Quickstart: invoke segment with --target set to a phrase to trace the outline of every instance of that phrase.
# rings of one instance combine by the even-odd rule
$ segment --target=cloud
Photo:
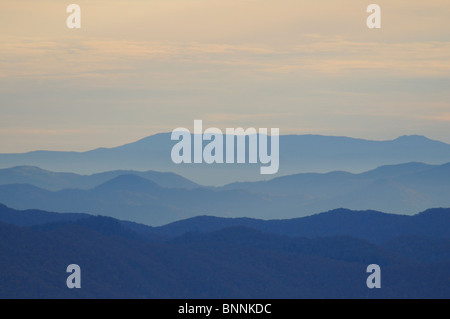
[[[433,115],[426,115],[421,117],[422,119],[429,120],[437,122],[450,122],[450,112],[444,112],[439,114]]]
[[[0,1],[0,92],[2,103],[0,127],[16,127],[17,131],[0,131],[2,140],[31,145],[26,140],[38,136],[54,136],[54,146],[59,136],[82,136],[77,133],[60,131],[60,123],[65,123],[63,129],[78,128],[87,132],[94,126],[105,128],[102,145],[111,145],[116,140],[126,141],[156,130],[169,131],[177,126],[190,125],[195,117],[222,126],[234,121],[243,126],[280,127],[283,131],[345,134],[350,131],[354,137],[359,132],[376,138],[380,134],[402,135],[423,121],[428,126],[418,133],[448,136],[447,117],[450,77],[450,5],[448,0],[424,1],[379,1],[382,11],[382,30],[369,30],[365,25],[367,4],[354,0],[299,1],[295,0],[183,0],[79,1],[82,11],[82,28],[76,31],[65,28],[66,4],[54,0],[30,1]],[[388,119],[391,123],[385,134],[379,130]],[[77,146],[88,142],[85,134]],[[66,139],[61,137],[59,143],[66,148]],[[27,125],[34,128],[30,131],[20,130]]]
[[[176,76],[189,70],[191,74],[204,74],[210,72],[264,73],[273,74],[299,73],[308,76],[367,74],[379,76],[412,77],[435,76],[447,76],[450,71],[450,42],[419,42],[395,43],[353,42],[341,37],[307,36],[304,44],[280,48],[269,46],[241,45],[206,43],[183,43],[111,40],[86,41],[82,39],[67,41],[58,41],[50,39],[35,39],[25,38],[3,39],[3,58],[0,63],[3,78],[75,79],[103,78],[109,81],[114,78],[127,78],[131,76],[143,76],[157,73]],[[169,64],[179,66],[178,71],[168,66]]]
[[[204,118],[206,122],[217,123],[232,123],[238,121],[248,121],[246,122],[253,121],[263,119],[265,120],[283,117],[287,116],[294,115],[293,113],[281,112],[275,112],[273,113],[251,113],[247,114],[233,113],[209,113],[205,114]]]

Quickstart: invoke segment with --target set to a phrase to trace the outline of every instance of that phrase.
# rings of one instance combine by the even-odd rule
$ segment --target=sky
[[[417,134],[450,143],[450,2],[446,0],[370,0],[304,0],[119,0],[73,1],[81,7],[81,29],[68,29],[66,7],[71,3],[58,0],[1,0],[0,8],[0,153],[24,152],[41,149],[86,151],[93,148],[119,146],[159,132],[169,132],[178,127],[193,128],[194,119],[202,119],[204,127],[280,128],[280,134],[314,134],[348,136],[375,140],[393,139],[402,135]],[[375,3],[381,7],[381,29],[370,29],[366,27],[367,5]]]

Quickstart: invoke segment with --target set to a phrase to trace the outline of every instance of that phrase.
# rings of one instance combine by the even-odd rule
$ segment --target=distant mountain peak
[[[397,138],[398,139],[405,139],[410,138],[423,139],[428,140],[430,139],[422,135],[414,134],[410,134],[412,135],[402,135]]]
[[[444,143],[439,141],[433,140],[425,136],[421,135],[411,134],[413,135],[402,135],[395,139],[394,141],[401,142],[416,142],[414,143],[421,142],[435,142]]]
[[[133,174],[125,174],[116,177],[94,188],[93,190],[108,190],[106,191],[123,190],[138,191],[154,189],[158,189],[161,187],[154,182],[144,178],[138,176]]]
[[[122,170],[172,172],[199,184],[211,186],[220,186],[235,182],[256,181],[265,180],[267,176],[259,174],[259,169],[254,165],[227,165],[215,164],[177,165],[171,161],[171,151],[176,142],[171,140],[170,133],[161,133],[148,136],[131,143],[111,148],[101,148],[85,152],[35,152],[23,154],[0,154],[0,167],[4,168],[20,165],[27,165],[38,166],[49,171],[70,172],[81,174],[92,174],[107,171]],[[398,164],[408,162],[420,162],[430,164],[442,164],[450,161],[450,145],[444,142],[433,140],[421,135],[404,135],[390,140],[370,140],[347,137],[316,135],[280,135],[280,169],[277,175],[272,177],[310,172],[316,172],[345,171],[353,173],[357,173],[373,169],[386,164]]]
[[[44,171],[47,172],[47,170],[42,169],[36,166],[28,165],[20,165],[9,168],[5,168],[1,170],[7,170],[24,171],[40,172]]]

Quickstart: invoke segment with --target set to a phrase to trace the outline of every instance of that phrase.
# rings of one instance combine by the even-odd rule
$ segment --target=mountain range
[[[259,164],[219,165],[196,164],[176,165],[170,161],[171,134],[158,134],[130,144],[108,149],[103,148],[85,152],[59,152],[39,151],[21,154],[0,154],[0,273],[0,298],[339,298],[450,298],[450,207],[450,177],[450,145],[420,136],[404,136],[391,141],[370,141],[352,138],[305,135],[280,136],[280,172],[276,175],[259,175]],[[80,265],[82,272],[82,289],[67,289],[66,284],[66,266],[74,263]],[[379,264],[382,270],[382,289],[367,289],[368,264]]]
[[[450,260],[450,209],[429,210],[413,216],[399,216],[375,212],[361,212],[344,210],[325,213],[297,220],[275,221],[196,218],[156,228],[99,216],[59,214],[41,211],[18,211],[0,204],[0,232],[2,236],[0,243],[0,298],[244,298],[450,298]],[[66,266],[74,262],[81,267],[81,289],[67,289],[66,284]],[[381,289],[368,289],[366,285],[366,266],[374,263],[381,267]],[[358,237],[358,226],[360,235],[365,235],[364,228],[380,236],[371,241]],[[265,230],[258,229],[258,224],[267,226]],[[313,236],[304,237],[304,233],[317,233]],[[284,228],[289,235],[279,233]],[[14,220],[22,225],[16,226]]]
[[[36,166],[47,170],[91,174],[114,170],[126,170],[170,172],[176,173],[196,183],[207,185],[222,186],[233,182],[258,181],[274,177],[309,172],[347,171],[357,173],[373,169],[382,165],[398,164],[409,162],[421,162],[431,164],[441,164],[450,162],[450,145],[418,135],[402,136],[394,140],[376,141],[344,137],[313,135],[280,135],[280,168],[276,176],[259,174],[260,164],[174,164],[171,159],[171,150],[177,141],[171,141],[171,133],[162,133],[147,137],[135,142],[112,148],[100,148],[84,152],[37,151],[17,154],[0,154],[0,168],[8,168],[16,166]]]
[[[102,221],[114,220],[128,231],[134,232],[143,238],[157,240],[177,237],[189,233],[208,233],[230,228],[240,227],[249,228],[267,233],[290,237],[314,238],[344,236],[362,239],[375,244],[380,244],[398,237],[416,236],[442,238],[450,239],[450,208],[438,208],[429,210],[412,215],[403,215],[391,214],[375,211],[354,211],[346,209],[337,209],[330,211],[299,218],[266,220],[247,218],[228,218],[209,216],[198,216],[155,227],[124,220],[118,220],[103,216],[98,216]],[[63,224],[75,222],[88,226],[82,221],[93,220],[94,215],[75,213],[58,213],[39,210],[16,210],[0,203],[0,222],[6,223],[22,227],[42,227],[42,225],[54,225],[59,226]]]
[[[431,207],[450,207],[450,164],[436,165],[416,163],[383,166],[367,172],[356,174],[345,172],[315,173],[305,173],[279,177],[266,181],[228,184],[222,187],[202,187],[178,175],[165,173],[126,171],[115,171],[87,176],[73,174],[49,172],[33,167],[18,167],[0,170],[0,202],[18,209],[40,209],[61,212],[75,212],[99,214],[156,226],[191,217],[202,215],[211,215],[221,217],[247,217],[267,219],[292,218],[304,216],[341,207],[357,210],[374,210],[405,214],[417,213]],[[44,189],[45,185],[54,185],[52,190]],[[69,188],[59,189],[64,186]]]
[[[42,169],[38,167],[28,166],[18,166],[5,169],[0,169],[0,185],[15,184],[29,184],[43,189],[55,191],[69,188],[84,189],[88,189],[93,188],[114,178],[123,175],[135,175],[154,182],[163,187],[172,188],[184,188],[189,189],[201,186],[191,181],[176,174],[168,172],[146,171],[145,172],[129,170],[117,170],[88,175],[83,175],[65,172],[55,172]]]

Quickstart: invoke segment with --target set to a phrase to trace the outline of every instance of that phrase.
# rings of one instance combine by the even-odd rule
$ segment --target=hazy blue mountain
[[[439,169],[446,166],[444,165],[431,165],[422,163],[414,162],[409,162],[393,165],[384,165],[368,171],[358,174],[360,179],[366,179],[368,178],[373,179],[390,178],[424,172],[430,169]]]
[[[98,214],[151,225],[160,225],[177,220],[195,216],[201,214],[209,214],[223,216],[237,216],[234,214],[247,214],[254,217],[268,217],[275,203],[271,201],[270,196],[252,194],[248,192],[237,190],[231,190],[219,191],[202,188],[190,189],[164,188],[153,182],[135,175],[122,175],[89,190],[71,189],[66,189],[54,192],[45,190],[28,184],[13,184],[0,186],[0,201],[11,207],[19,209],[29,209],[36,208],[49,211],[91,213]]]
[[[310,239],[270,234],[246,227],[233,227],[205,233],[193,232],[158,242],[148,242],[113,219],[102,217],[91,217],[64,223],[53,223],[31,228],[20,227],[0,222],[0,270],[0,298],[248,298],[450,298],[450,279],[449,240],[416,236],[394,238],[380,246],[360,239],[342,236]],[[368,289],[365,284],[367,276],[366,266],[373,263],[382,266],[382,289]],[[75,262],[81,267],[82,289],[67,289],[66,284],[66,266]],[[433,249],[433,254],[425,248]]]
[[[404,214],[413,214],[431,207],[450,207],[450,164],[438,165],[428,165],[416,163],[408,163],[399,165],[381,167],[364,173],[356,174],[342,172],[298,174],[276,178],[263,182],[236,183],[218,188],[165,188],[148,179],[131,174],[121,175],[90,189],[66,189],[58,191],[50,191],[26,184],[0,185],[0,202],[18,209],[38,209],[61,212],[75,212],[99,214],[155,226],[200,215],[207,215],[223,217],[249,217],[263,219],[285,219],[305,216],[341,207],[356,210],[373,210]]]
[[[450,238],[445,239],[433,237],[415,236],[410,235],[408,236],[402,236],[394,238],[382,244],[381,247],[385,248],[394,253],[398,256],[407,259],[409,259],[417,263],[426,262],[440,262],[446,260],[450,260]]]
[[[49,190],[60,190],[68,188],[89,189],[97,186],[121,175],[131,174],[145,178],[158,184],[163,187],[182,188],[194,188],[200,186],[174,173],[167,173],[152,171],[141,172],[137,171],[130,171],[120,170],[104,172],[90,175],[82,175],[71,173],[47,171],[37,167],[27,166],[18,166],[5,169],[0,169],[0,185],[15,184],[28,184]]]
[[[73,213],[58,213],[32,209],[23,211],[16,210],[8,207],[0,203],[0,221],[6,223],[18,226],[23,226],[27,227],[56,222],[65,222],[74,221],[79,219],[91,217],[92,215],[87,214]]]
[[[357,174],[345,172],[333,172],[321,174],[317,173],[305,173],[279,177],[268,181],[235,183],[217,188],[218,190],[231,189],[239,189],[262,194],[278,196],[284,196],[288,198],[297,196],[306,199],[298,204],[297,209],[307,213],[324,211],[338,207],[344,207],[357,210],[372,209],[397,213],[418,212],[430,207],[450,207],[450,163],[439,165],[428,165],[420,163],[407,163],[380,167],[373,170]]]
[[[397,180],[401,177],[400,181],[412,181],[423,180],[424,176],[429,174],[433,175],[426,180],[433,185],[437,178],[446,182],[445,178],[450,172],[450,163],[439,165],[432,165],[412,162],[393,165],[384,165],[368,171],[356,174],[342,171],[334,171],[326,173],[301,173],[292,175],[277,177],[266,181],[250,182],[239,182],[231,183],[216,189],[240,189],[273,194],[308,194],[308,196],[323,196],[327,194],[345,193],[351,190],[358,189],[375,181],[384,180]]]
[[[208,216],[199,216],[174,222],[163,226],[155,227],[124,221],[117,221],[126,229],[148,239],[172,238],[189,233],[208,233],[228,228],[241,227],[249,228],[267,233],[291,237],[298,237],[311,238],[345,236],[362,239],[377,244],[392,240],[396,238],[411,238],[415,237],[426,238],[450,239],[450,208],[439,208],[427,210],[413,216],[391,214],[373,211],[354,211],[343,209],[338,209],[331,211],[300,218],[281,220],[265,220],[246,218],[224,218]],[[0,204],[0,221],[19,226],[36,226],[46,224],[52,224],[71,223],[77,221],[86,226],[81,220],[94,216],[86,214],[56,213],[37,210],[19,211]],[[111,218],[105,217],[99,221],[111,221]]]
[[[37,166],[48,170],[74,172],[84,174],[91,174],[110,170],[167,171],[176,173],[197,183],[205,185],[222,185],[238,181],[257,181],[271,178],[276,176],[259,174],[260,164],[241,164],[237,165],[221,164],[210,165],[204,164],[187,164],[177,165],[171,162],[171,150],[176,141],[171,141],[169,133],[163,133],[144,138],[136,142],[113,148],[101,148],[85,152],[69,152],[37,151],[20,154],[0,154],[0,168],[7,168],[22,165]],[[421,162],[431,164],[440,164],[450,162],[450,145],[421,136],[403,136],[394,140],[382,141],[373,141],[353,138],[312,135],[281,135],[280,140],[280,169],[277,176],[288,175],[305,172],[313,172],[346,171],[355,173],[373,169],[381,165],[396,164],[408,162]]]
[[[91,222],[94,221],[99,220],[102,224],[107,226],[109,222],[115,221],[121,225],[129,232],[138,234],[140,238],[149,241],[159,241],[170,236],[155,232],[153,227],[128,221],[114,219],[110,217],[100,216],[96,216],[88,214],[78,213],[63,213],[49,212],[41,210],[19,210],[13,209],[2,204],[0,204],[0,222],[23,227],[33,227],[37,229],[50,229],[74,222],[87,227],[95,226],[96,224]],[[91,217],[93,217],[100,217],[97,219]],[[112,232],[109,228],[108,232]]]
[[[349,236],[366,240],[375,243],[380,243],[401,236],[414,236],[450,238],[450,209],[431,209],[412,216],[391,214],[374,211],[353,211],[345,209],[338,209],[327,212],[299,218],[280,220],[262,220],[246,218],[223,218],[207,216],[200,216],[193,218],[179,221],[151,229],[155,233],[170,236],[177,236],[189,232],[207,232],[216,231],[224,228],[240,226],[247,227],[270,233],[293,237],[305,237],[310,238],[330,236]]]

